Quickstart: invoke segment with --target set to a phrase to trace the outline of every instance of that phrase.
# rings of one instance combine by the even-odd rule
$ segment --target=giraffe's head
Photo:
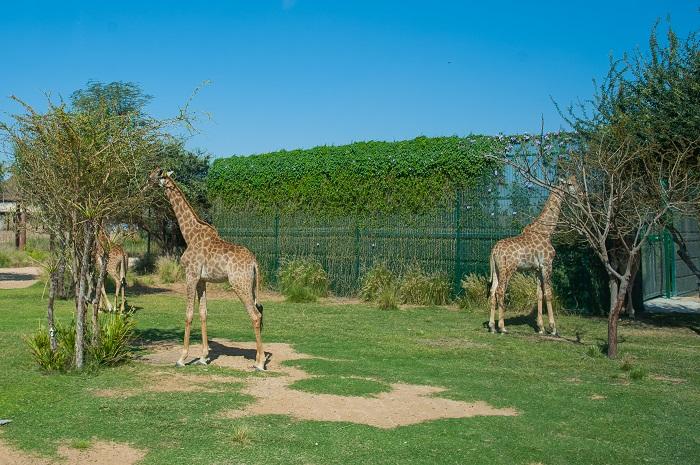
[[[576,195],[579,190],[579,186],[575,176],[572,175],[567,178],[560,178],[560,184],[562,191],[571,195]]]
[[[156,169],[152,171],[149,175],[149,180],[154,183],[158,183],[161,187],[165,186],[166,182],[171,179],[172,171],[167,171],[167,172],[160,168],[156,168]]]

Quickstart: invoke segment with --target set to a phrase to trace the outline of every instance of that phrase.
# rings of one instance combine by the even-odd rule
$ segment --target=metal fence
[[[470,273],[488,274],[490,249],[501,238],[519,234],[524,226],[536,216],[545,198],[545,192],[534,186],[529,186],[509,169],[501,172],[490,173],[475,188],[456,194],[453,205],[429,213],[410,215],[379,214],[369,217],[325,217],[308,213],[247,213],[215,208],[213,216],[214,224],[223,237],[246,246],[256,253],[267,281],[275,285],[280,266],[285,260],[300,257],[312,257],[320,262],[329,275],[332,291],[338,295],[352,295],[358,290],[363,274],[375,264],[381,263],[398,272],[416,264],[428,272],[444,273],[452,284],[455,293],[459,292],[461,278]]]

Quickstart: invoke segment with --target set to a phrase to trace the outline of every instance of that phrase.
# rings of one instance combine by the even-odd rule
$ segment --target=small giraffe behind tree
[[[98,270],[101,269],[103,255],[106,250],[108,255],[106,270],[108,275],[112,278],[115,283],[115,287],[114,308],[111,304],[105,290],[104,283],[98,291],[102,293],[102,301],[110,312],[117,307],[117,302],[119,294],[121,293],[120,311],[124,313],[126,300],[125,298],[126,276],[128,265],[128,255],[121,246],[117,244],[106,235],[103,228],[100,226],[95,249],[95,262]]]
[[[254,254],[246,248],[223,240],[212,226],[201,220],[171,177],[172,172],[165,172],[160,168],[150,174],[151,181],[156,181],[163,187],[177,218],[180,229],[187,246],[181,258],[185,273],[186,284],[187,304],[183,350],[176,366],[183,367],[188,354],[190,333],[196,299],[198,298],[202,337],[202,354],[196,363],[206,365],[208,361],[206,282],[229,282],[233,290],[244,305],[251,319],[256,339],[256,358],[254,366],[255,370],[264,370],[266,361],[261,338],[261,332],[263,325],[263,306],[257,302],[260,278],[259,267]]]
[[[576,182],[573,177],[560,183],[558,187],[551,192],[539,216],[530,224],[525,227],[520,235],[500,240],[494,245],[490,257],[491,278],[489,332],[496,333],[495,312],[497,306],[499,311],[498,332],[507,333],[504,321],[504,305],[505,295],[509,281],[513,273],[519,270],[532,270],[536,272],[539,282],[537,289],[537,327],[540,334],[544,332],[542,315],[543,295],[546,303],[551,334],[557,335],[551,300],[552,296],[551,281],[552,265],[555,254],[555,250],[551,243],[551,237],[556,227],[559,218],[565,187],[572,195],[576,189]]]

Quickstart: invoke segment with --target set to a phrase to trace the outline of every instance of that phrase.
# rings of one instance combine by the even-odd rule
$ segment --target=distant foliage
[[[413,213],[444,205],[453,200],[455,191],[473,184],[493,163],[484,156],[502,149],[505,143],[498,138],[482,136],[420,138],[397,142],[360,142],[342,146],[323,146],[305,150],[283,151],[244,157],[233,157],[215,160],[208,174],[208,188],[211,199],[227,209],[246,210],[276,210],[289,211],[308,210],[325,214],[347,214],[387,212]]]
[[[326,272],[318,261],[307,258],[290,260],[283,264],[279,273],[280,291],[291,302],[314,302],[320,297],[324,297],[328,295],[329,283],[328,276]]]
[[[162,283],[173,283],[181,281],[184,279],[184,270],[176,258],[169,256],[160,256],[156,261],[156,272]]]

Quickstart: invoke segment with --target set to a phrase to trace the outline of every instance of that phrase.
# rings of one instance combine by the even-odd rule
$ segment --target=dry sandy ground
[[[268,361],[267,367],[271,374],[244,378],[205,375],[196,367],[187,367],[178,373],[159,371],[153,373],[153,380],[140,390],[105,390],[95,391],[95,396],[126,397],[147,391],[154,392],[192,391],[207,392],[217,392],[224,389],[226,383],[243,383],[242,392],[255,398],[254,402],[243,409],[220,412],[223,418],[237,418],[249,415],[279,414],[305,420],[351,422],[382,428],[391,428],[444,418],[461,418],[475,416],[508,416],[517,415],[517,411],[511,408],[497,409],[484,402],[469,403],[433,396],[446,389],[440,387],[406,384],[391,384],[391,391],[368,397],[317,394],[295,390],[290,387],[293,382],[313,377],[300,368],[283,365],[285,361],[312,358],[308,355],[296,352],[290,345],[282,343],[270,343],[265,345]],[[236,343],[223,339],[212,339],[210,346],[211,365],[249,371],[255,356],[255,343]],[[145,362],[160,365],[173,365],[180,355],[180,346],[169,344],[160,344],[151,347],[153,353],[142,358]],[[198,356],[202,346],[191,346],[191,354]]]
[[[145,452],[131,447],[126,444],[99,441],[93,442],[88,449],[77,449],[65,446],[59,447],[58,454],[61,458],[60,460],[43,457],[19,451],[7,445],[0,440],[0,465],[48,465],[52,464],[73,465],[130,465],[135,464],[145,457]]]
[[[41,269],[37,267],[24,267],[20,268],[0,268],[0,289],[8,289],[25,288],[30,286],[37,282],[41,273]]]

